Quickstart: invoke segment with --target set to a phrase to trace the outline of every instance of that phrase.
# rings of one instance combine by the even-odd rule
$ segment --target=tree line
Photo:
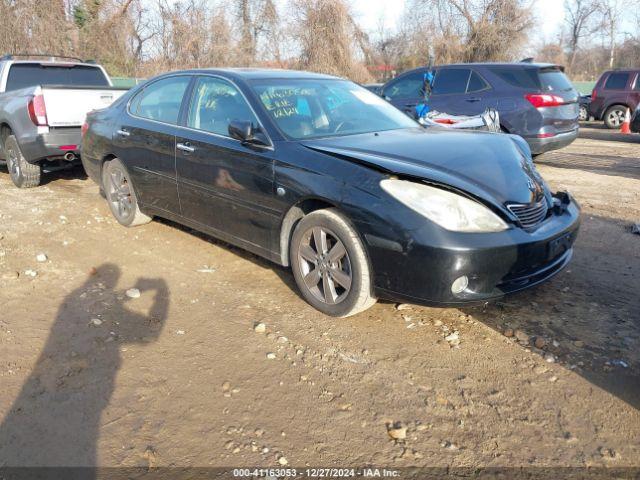
[[[595,78],[604,68],[638,65],[640,61],[640,21],[631,22],[636,31],[620,33],[621,27],[629,23],[624,16],[640,14],[625,7],[622,0],[565,0],[565,23],[555,39],[536,45],[532,40],[539,22],[534,15],[531,0],[406,0],[399,23],[391,28],[382,16],[375,31],[364,31],[349,0],[0,0],[0,50],[4,53],[49,53],[96,60],[104,65],[112,75],[146,77],[164,71],[184,68],[258,66],[303,69],[344,76],[360,82],[386,79],[394,73],[432,61],[436,64],[481,61],[515,61],[529,54],[541,60],[565,64],[574,77]]]

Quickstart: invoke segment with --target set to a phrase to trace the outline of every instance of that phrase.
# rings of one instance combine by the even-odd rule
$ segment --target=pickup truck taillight
[[[550,94],[528,94],[524,96],[535,108],[548,107],[559,106],[565,104],[565,102],[563,98],[559,96]]]
[[[43,95],[39,94],[33,96],[30,100],[28,104],[28,110],[29,116],[34,125],[39,126],[48,126],[46,108]]]

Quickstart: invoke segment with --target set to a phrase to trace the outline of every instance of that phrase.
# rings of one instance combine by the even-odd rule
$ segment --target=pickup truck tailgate
[[[90,111],[107,107],[114,101],[127,91],[119,89],[90,88],[43,86],[42,91],[45,104],[48,123],[49,127],[80,127],[84,122],[86,114]]]

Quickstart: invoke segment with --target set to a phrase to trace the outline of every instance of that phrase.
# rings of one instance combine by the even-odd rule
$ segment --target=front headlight
[[[445,190],[414,182],[394,179],[385,179],[380,182],[381,187],[389,194],[410,208],[446,229],[451,231],[466,232],[499,232],[509,228],[507,224],[489,209],[477,202],[462,196]]]

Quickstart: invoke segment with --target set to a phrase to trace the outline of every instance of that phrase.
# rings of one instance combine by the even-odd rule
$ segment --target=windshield
[[[252,81],[252,86],[269,115],[285,135],[294,139],[306,139],[319,137],[349,135],[388,130],[420,127],[417,123],[375,94],[349,81],[339,80],[297,79],[290,80],[275,79]]]
[[[101,69],[97,67],[78,65],[61,66],[59,65],[50,65],[35,63],[17,63],[10,66],[6,87],[6,91],[16,90],[28,87],[40,85],[90,86],[99,87],[109,87],[109,82]]]

